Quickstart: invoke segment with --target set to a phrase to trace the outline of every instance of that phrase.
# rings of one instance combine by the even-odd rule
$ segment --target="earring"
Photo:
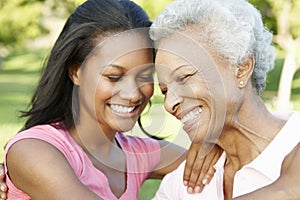
[[[242,87],[244,86],[244,81],[240,81],[239,83],[241,88]]]

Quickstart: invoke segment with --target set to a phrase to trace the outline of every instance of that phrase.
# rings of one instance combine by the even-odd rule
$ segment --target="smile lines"
[[[202,108],[200,108],[196,110],[193,110],[188,113],[181,119],[182,123],[187,123],[185,122],[191,121],[195,119],[199,116],[202,111]]]

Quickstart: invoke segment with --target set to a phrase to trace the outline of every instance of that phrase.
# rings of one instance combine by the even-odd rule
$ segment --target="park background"
[[[67,17],[83,0],[0,0],[0,120],[0,161],[3,160],[3,147],[7,141],[22,128],[25,119],[19,119],[20,110],[26,110],[36,83],[39,80],[40,70]],[[269,73],[266,89],[262,96],[270,110],[295,110],[300,111],[300,22],[299,18],[300,8],[300,0],[248,0],[252,3],[262,12],[264,22],[269,29],[274,33],[274,43],[276,47],[277,56],[274,70]],[[149,112],[143,113],[143,119],[146,129],[155,134],[166,137],[169,140],[187,148],[190,142],[183,132],[179,123],[172,117],[164,112],[162,106],[163,98],[156,86],[155,94],[152,99],[152,106]],[[152,21],[162,9],[173,0],[133,0],[147,11]],[[141,190],[139,199],[144,200],[151,199],[160,182],[159,180],[149,180],[144,185]],[[136,126],[133,132],[140,132]]]

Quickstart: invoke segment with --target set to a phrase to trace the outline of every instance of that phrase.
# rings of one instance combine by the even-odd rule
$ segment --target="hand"
[[[6,199],[7,196],[6,192],[7,194],[7,186],[5,182],[5,174],[4,167],[2,163],[0,163],[0,196],[2,199]]]
[[[207,154],[208,155],[203,156],[202,153],[203,144],[198,144],[192,143],[190,147],[187,155],[185,168],[183,180],[184,180],[184,185],[188,187],[187,188],[188,193],[193,193],[195,192],[200,193],[203,189],[205,185],[209,183],[213,176],[215,172],[214,166],[216,162],[217,162],[223,151],[219,146],[215,145],[212,148]]]

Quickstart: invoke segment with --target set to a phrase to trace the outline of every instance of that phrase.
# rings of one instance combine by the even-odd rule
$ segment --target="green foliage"
[[[294,37],[300,36],[300,22],[299,18],[300,6],[300,2],[299,0],[295,0],[293,1],[293,5],[290,15],[290,23],[292,27],[291,28],[291,32]]]
[[[253,4],[261,13],[262,15],[263,21],[266,27],[270,30],[275,34],[277,34],[277,20],[274,11],[272,10],[272,6],[268,1],[264,0],[249,0],[249,2]]]
[[[0,5],[0,24],[1,28],[0,37],[0,46],[5,46],[9,45],[13,47],[18,47],[22,46],[25,39],[35,38],[48,31],[44,28],[41,24],[39,20],[41,15],[42,15],[42,11],[41,7],[42,5],[40,1],[36,1],[30,0],[32,1],[20,0],[2,0],[2,3]]]
[[[66,17],[72,13],[76,8],[78,6],[84,2],[86,1],[84,0],[47,0],[48,5],[50,5],[51,9],[51,10],[56,12],[60,11],[60,15],[61,13],[63,17]],[[45,2],[46,2],[46,0],[42,0]]]
[[[46,15],[57,15],[63,17],[67,16],[80,4],[85,0],[1,0],[0,5],[0,25],[1,29],[0,34],[0,50],[2,46],[10,50],[24,46],[24,41],[30,39],[34,39],[45,34],[49,32],[42,22],[42,17]]]
[[[7,141],[21,129],[25,120],[18,118],[21,110],[26,110],[28,106],[30,99],[36,83],[39,78],[39,71],[42,64],[42,59],[46,54],[45,50],[40,50],[32,51],[13,52],[3,60],[3,64],[0,68],[0,124],[0,161],[3,161],[3,147]]]
[[[151,20],[154,20],[157,15],[170,3],[174,0],[132,0],[135,2],[143,8],[147,13]]]
[[[160,179],[149,179],[145,181],[140,190],[139,196],[139,200],[151,200],[154,196],[156,191],[157,191],[161,181]]]
[[[284,6],[284,4],[291,2],[291,6],[292,6],[288,17],[287,19],[290,26],[290,30],[289,30],[295,38],[300,35],[300,22],[299,18],[300,6],[300,1],[298,0],[255,0],[253,1],[262,2],[268,3],[271,7],[272,13],[274,14],[274,18],[278,19],[278,18],[280,15]]]

